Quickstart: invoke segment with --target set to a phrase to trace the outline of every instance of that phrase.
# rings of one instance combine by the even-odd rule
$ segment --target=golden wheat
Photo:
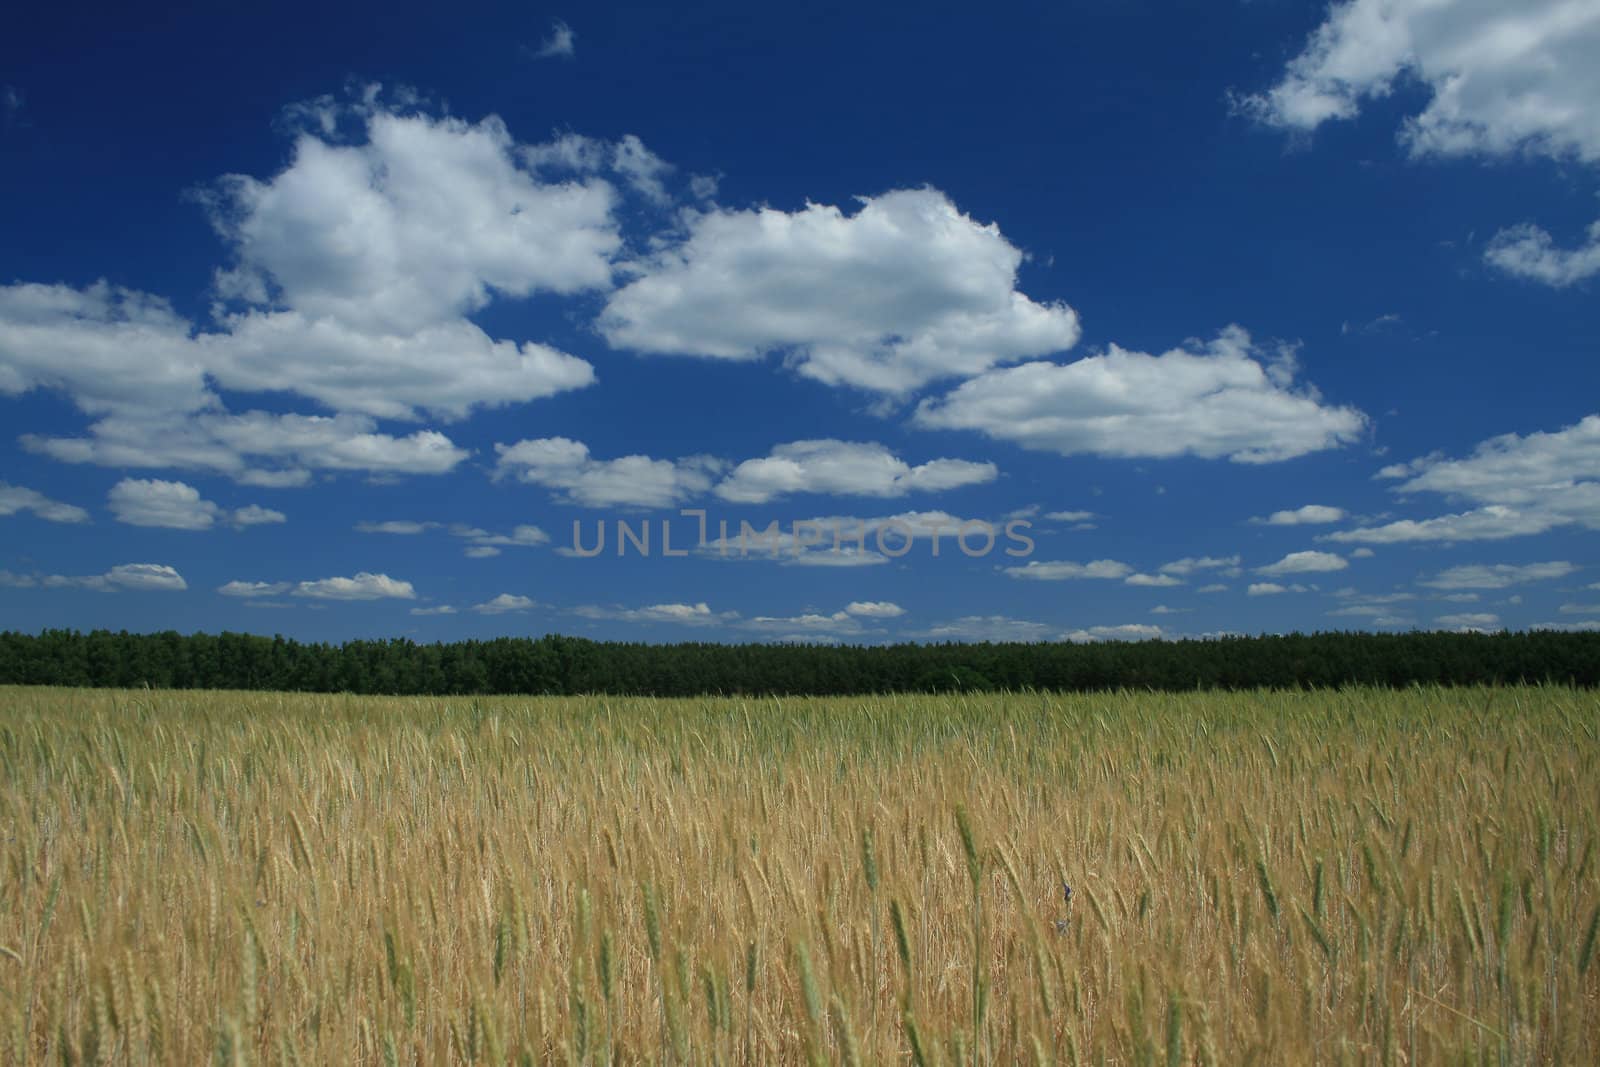
[[[1600,1063],[1600,968],[1593,964],[1600,913],[1600,696],[1558,689],[902,697],[845,700],[391,699],[266,694],[0,690],[0,1058],[10,1063],[919,1063]]]

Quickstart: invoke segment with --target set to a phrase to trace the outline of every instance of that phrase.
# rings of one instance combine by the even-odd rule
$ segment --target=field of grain
[[[909,696],[829,700],[397,699],[262,694],[0,689],[0,1058],[9,1063],[972,1063],[1600,1063],[1600,857],[1600,694],[1561,689],[1309,693]]]

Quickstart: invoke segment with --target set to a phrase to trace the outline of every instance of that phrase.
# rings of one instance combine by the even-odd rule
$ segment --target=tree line
[[[591,693],[672,696],[708,694],[844,695],[915,691],[1308,688],[1361,684],[1382,686],[1556,683],[1587,687],[1600,686],[1600,634],[1541,631],[1485,634],[1429,632],[1386,634],[1339,632],[1145,642],[892,644],[882,646],[602,642],[558,635],[421,644],[405,639],[316,643],[239,633],[197,634],[46,630],[38,634],[0,632],[0,683],[55,686],[265,690],[430,695]]]

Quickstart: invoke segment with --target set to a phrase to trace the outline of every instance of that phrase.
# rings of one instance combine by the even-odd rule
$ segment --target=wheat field
[[[935,696],[810,699],[399,698],[0,688],[0,1048],[6,1063],[856,1063],[1355,1064],[1600,1063],[1600,858],[1600,694],[1564,689]]]

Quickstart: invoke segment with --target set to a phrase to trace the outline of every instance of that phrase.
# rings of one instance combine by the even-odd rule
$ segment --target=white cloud
[[[534,607],[536,602],[525,596],[502,593],[486,602],[475,605],[471,610],[481,614],[492,615],[526,611]]]
[[[438,605],[430,607],[414,607],[409,610],[409,614],[415,616],[444,616],[458,614],[458,609],[449,605]]]
[[[34,490],[0,481],[0,517],[13,516],[25,510],[44,520],[59,523],[84,523],[89,521],[89,513],[83,508],[53,500]]]
[[[738,612],[713,612],[705,601],[692,604],[682,603],[665,603],[631,609],[615,607],[582,606],[574,609],[576,614],[589,619],[610,619],[633,622],[674,624],[689,626],[714,626],[728,623],[738,619]]]
[[[222,509],[213,502],[202,499],[197,489],[184,483],[158,480],[122,479],[108,493],[108,505],[118,521],[131,525],[192,530],[211,529]]]
[[[1586,243],[1572,250],[1557,248],[1550,234],[1538,226],[1528,223],[1502,230],[1495,234],[1485,251],[1485,261],[1509,274],[1559,288],[1569,286],[1600,273],[1600,220],[1589,226]]]
[[[464,320],[419,324],[406,332],[385,333],[366,323],[355,324],[336,318],[315,318],[298,311],[250,310],[226,316],[221,322],[228,332],[201,337],[209,372],[227,388],[244,391],[291,392],[314,399],[335,410],[410,421],[426,411],[442,418],[461,419],[477,408],[500,407],[547,397],[592,384],[596,379],[591,364],[538,342],[494,341],[476,325]]]
[[[293,595],[316,599],[357,601],[389,598],[402,599],[415,599],[415,591],[411,583],[394,579],[382,573],[361,572],[352,577],[334,577],[311,581],[302,581],[293,589]]]
[[[1528,582],[1561,578],[1576,572],[1580,568],[1564,560],[1523,565],[1465,565],[1450,568],[1418,583],[1426,587],[1442,589],[1501,589]]]
[[[108,493],[108,504],[117,520],[130,525],[191,530],[208,530],[220,520],[242,529],[250,526],[285,523],[287,518],[282,512],[257,505],[249,505],[231,512],[202,497],[197,489],[183,482],[129,478],[120,480]]]
[[[556,490],[564,502],[593,507],[620,506],[666,508],[709,491],[721,462],[698,456],[673,462],[636,454],[610,460],[592,459],[587,445],[568,438],[525,439],[511,445],[497,444],[496,477],[513,476],[523,482]]]
[[[1371,548],[1365,547],[1359,547],[1349,552],[1349,557],[1353,559],[1365,559],[1375,557],[1375,552]]]
[[[187,583],[172,566],[156,564],[139,563],[119,565],[100,575],[77,576],[55,575],[33,576],[0,572],[0,584],[16,587],[64,588],[80,588],[103,592],[134,591],[181,591],[187,589]]]
[[[1476,504],[1471,510],[1423,520],[1407,520],[1324,535],[1331,541],[1375,543],[1492,540],[1540,533],[1570,524],[1600,531],[1600,415],[1591,415],[1560,431],[1502,435],[1483,442],[1465,459],[1449,459],[1436,455],[1384,468],[1379,477],[1404,480],[1393,490],[1401,494],[1434,493]]]
[[[1088,643],[1108,641],[1137,641],[1156,640],[1162,638],[1164,633],[1161,627],[1147,624],[1125,624],[1112,626],[1095,626],[1071,631],[1062,635],[1062,640],[1078,643]]]
[[[235,580],[229,582],[218,588],[218,593],[224,596],[248,599],[276,596],[287,592],[292,588],[291,583],[283,582],[272,583],[266,582],[250,582]]]
[[[428,115],[402,93],[403,114],[371,86],[357,103],[340,106],[328,98],[287,110],[288,120],[301,126],[287,168],[268,180],[230,174],[200,197],[233,254],[233,265],[217,273],[213,329],[199,329],[157,296],[98,282],[85,288],[22,283],[0,287],[0,395],[58,389],[96,420],[85,437],[25,438],[26,447],[62,460],[114,466],[204,468],[256,485],[299,485],[316,469],[432,474],[453,467],[467,455],[436,431],[395,437],[377,433],[373,418],[464,417],[478,408],[525,402],[591,383],[589,363],[538,343],[493,339],[467,317],[497,298],[520,299],[542,291],[568,295],[611,287],[613,258],[621,247],[612,185],[596,175],[546,182],[521,162],[522,151],[497,117],[476,122]],[[335,417],[225,412],[215,389],[290,394],[333,408]]]
[[[638,137],[628,133],[612,149],[611,166],[633,189],[658,206],[666,206],[672,201],[664,185],[662,178],[675,169],[646,147]]]
[[[245,527],[257,525],[282,524],[286,522],[286,515],[280,511],[255,505],[249,505],[236,511],[231,515],[231,520],[236,526]]]
[[[740,463],[716,486],[716,496],[736,503],[763,503],[792,493],[817,493],[897,498],[913,491],[940,491],[994,480],[999,472],[994,464],[952,459],[936,459],[912,467],[881,444],[822,439],[792,442],[774,447],[769,456]]]
[[[1236,575],[1239,571],[1241,557],[1237,555],[1227,557],[1186,557],[1166,563],[1159,568],[1162,573],[1186,576],[1205,570],[1217,570],[1226,575]]]
[[[355,528],[360,532],[400,536],[414,536],[442,528],[447,530],[450,535],[467,541],[466,555],[470,558],[488,558],[499,555],[502,547],[535,547],[548,544],[551,538],[537,525],[519,524],[508,534],[501,534],[462,523],[445,524],[437,521],[387,520],[378,522],[366,521],[357,523]]]
[[[829,205],[810,204],[793,214],[770,208],[741,211],[713,208],[686,216],[687,237],[634,265],[636,277],[612,295],[600,319],[600,329],[612,346],[650,353],[751,361],[781,351],[800,374],[828,383],[902,395],[938,378],[973,375],[997,363],[1033,358],[1071,348],[1080,335],[1076,313],[1062,304],[1040,305],[1016,290],[1016,272],[1024,256],[991,225],[982,225],[959,211],[941,192],[925,188],[862,198],[854,216]]]
[[[1533,624],[1529,629],[1536,630],[1546,630],[1564,632],[1600,632],[1600,620],[1584,620],[1576,622],[1546,622]]]
[[[361,415],[311,416],[254,411],[243,414],[204,414],[188,417],[108,417],[92,424],[87,437],[46,437],[25,434],[20,441],[26,449],[65,462],[129,468],[171,468],[203,470],[229,476],[239,483],[268,488],[294,487],[309,483],[312,470],[364,472],[371,475],[442,474],[452,470],[470,455],[441,433],[423,430],[401,437],[375,432],[375,420]]]
[[[1294,525],[1323,524],[1337,522],[1345,518],[1346,512],[1338,507],[1310,504],[1291,510],[1280,510],[1263,519],[1257,517],[1253,522],[1271,525]]]
[[[1183,580],[1171,574],[1155,574],[1135,573],[1127,577],[1125,583],[1131,586],[1154,587],[1169,587],[1183,584]]]
[[[1051,581],[1090,579],[1117,580],[1126,578],[1133,574],[1133,568],[1126,564],[1115,560],[1103,559],[1085,563],[1066,561],[1046,561],[1030,560],[1024,565],[1004,568],[1004,573],[1014,578]]]
[[[361,522],[356,525],[357,531],[365,533],[376,533],[389,535],[414,536],[438,527],[440,523],[429,521],[424,522],[409,520],[388,520],[379,522]]]
[[[1588,604],[1569,603],[1560,605],[1559,612],[1562,614],[1600,614],[1600,604]]]
[[[1195,592],[1203,594],[1210,594],[1223,592],[1227,591],[1229,587],[1225,584],[1219,583],[1213,583],[1198,588]]]
[[[225,295],[284,306],[314,321],[336,321],[369,336],[407,336],[485,308],[494,295],[522,297],[541,291],[568,294],[610,287],[612,255],[621,247],[611,186],[599,178],[546,183],[520,165],[520,147],[495,115],[474,124],[459,118],[391,111],[370,95],[364,102],[341,109],[328,101],[333,120],[355,119],[365,137],[359,144],[309,128],[298,133],[288,168],[268,181],[232,174],[218,181],[208,198],[213,224],[235,251],[236,266],[218,279]],[[493,382],[481,380],[486,400]]]
[[[1329,616],[1348,617],[1381,617],[1393,615],[1394,609],[1380,603],[1354,603],[1327,612]]]
[[[1193,609],[1186,608],[1180,608],[1163,605],[1158,605],[1150,609],[1151,614],[1160,615],[1168,615],[1188,613]]]
[[[858,601],[847,604],[845,610],[848,614],[868,618],[895,618],[905,614],[905,609],[895,603],[886,601]]]
[[[1280,595],[1288,593],[1303,593],[1309,591],[1309,587],[1299,584],[1287,585],[1271,582],[1250,583],[1247,589],[1247,595],[1252,597],[1272,595]]]
[[[1204,347],[1175,349],[1156,357],[1111,346],[1106,353],[1065,364],[1037,362],[991,371],[963,383],[940,400],[926,399],[919,404],[914,421],[927,428],[970,429],[1035,450],[1114,457],[1168,457],[1188,455],[1247,463],[1276,462],[1356,440],[1366,426],[1366,417],[1353,408],[1324,406],[1312,388],[1294,388],[1295,358],[1290,348],[1263,355],[1242,328],[1232,325]]]
[[[1276,563],[1256,568],[1257,573],[1270,576],[1279,576],[1293,574],[1330,572],[1346,569],[1349,565],[1347,561],[1337,554],[1310,550],[1290,553]]]
[[[1335,532],[1326,536],[1327,540],[1348,543],[1386,544],[1409,542],[1496,540],[1541,533],[1565,523],[1556,516],[1544,513],[1527,513],[1499,505],[1491,505],[1465,512],[1440,516],[1424,520],[1400,520],[1382,525]]]
[[[863,633],[863,625],[860,619],[845,611],[840,611],[829,614],[810,613],[789,617],[756,616],[743,623],[743,627],[756,632],[781,634],[780,640],[790,641],[814,639],[814,635],[839,636]]]
[[[550,33],[533,53],[536,58],[571,57],[575,55],[576,34],[562,19],[552,19]]]
[[[932,627],[919,636],[936,641],[1036,642],[1052,640],[1058,635],[1058,628],[1047,624],[999,615],[965,616]]]
[[[1042,518],[1051,521],[1076,524],[1090,522],[1099,516],[1093,511],[1073,510],[1046,512]]]
[[[1463,613],[1439,616],[1435,620],[1436,626],[1469,630],[1485,630],[1498,627],[1500,622],[1499,615],[1491,613]]]
[[[81,290],[62,285],[20,284],[0,286],[0,395],[18,395],[34,389],[54,389],[68,393],[80,409],[91,414],[190,411],[210,406],[215,401],[205,381],[204,353],[190,338],[190,326],[159,297],[100,282]]]
[[[1388,97],[1396,88],[1419,83],[1429,91],[1426,107],[1406,120],[1400,137],[1414,155],[1505,155],[1522,152],[1600,161],[1600,114],[1592,105],[1600,95],[1600,9],[1590,0],[1521,0],[1513,5],[1491,0],[1350,0],[1335,5],[1272,90],[1240,101],[1246,112],[1277,126],[1309,132],[1328,120],[1354,118],[1364,102]]]
[[[1395,592],[1382,594],[1364,593],[1352,587],[1346,587],[1335,591],[1334,596],[1341,599],[1351,600],[1374,604],[1392,604],[1415,600],[1416,595],[1408,592]]]

